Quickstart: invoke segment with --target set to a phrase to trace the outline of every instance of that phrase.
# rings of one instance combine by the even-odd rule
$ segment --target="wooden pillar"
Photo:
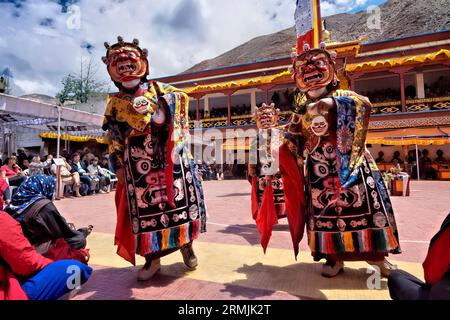
[[[418,72],[417,74],[416,72],[415,79],[416,95],[418,99],[424,99],[425,97],[425,88],[424,77],[424,73],[420,72]]]
[[[402,112],[406,112],[406,100],[405,89],[405,85],[404,72],[400,72],[399,74],[400,82],[400,88],[401,98],[402,108]]]
[[[250,93],[251,107],[251,113],[252,115],[255,111],[257,106],[256,101],[256,89],[255,89]]]
[[[231,98],[232,92],[227,92],[227,125],[231,126]]]
[[[270,90],[275,86],[273,85],[264,85],[260,87],[258,87],[258,88],[264,91],[265,97],[265,103],[268,104],[269,104],[269,90]]]
[[[235,90],[227,90],[225,91],[221,92],[227,96],[227,125],[231,125],[231,96],[237,91]]]
[[[360,76],[360,74],[358,74],[354,73],[356,74],[351,74],[347,77],[350,79],[350,90],[352,91],[356,91],[356,81]]]
[[[196,121],[200,121],[200,96],[197,96],[196,99]]]
[[[401,100],[402,108],[402,112],[406,112],[406,103],[405,84],[405,73],[413,68],[409,67],[399,67],[401,68],[392,69],[391,72],[393,72],[399,75],[400,86]]]

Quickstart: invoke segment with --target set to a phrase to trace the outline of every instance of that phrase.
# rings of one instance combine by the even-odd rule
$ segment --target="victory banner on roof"
[[[301,53],[303,50],[303,44],[307,43],[312,47],[318,48],[320,41],[321,24],[320,11],[320,0],[296,0],[295,20],[297,39],[297,53]]]

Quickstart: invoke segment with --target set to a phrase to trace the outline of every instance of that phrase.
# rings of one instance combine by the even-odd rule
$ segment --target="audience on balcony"
[[[450,96],[450,78],[445,76],[440,76],[437,81],[432,84],[431,86],[425,85],[425,93],[426,98],[430,98],[445,97]]]
[[[390,88],[377,90],[372,91],[362,92],[362,94],[368,97],[372,103],[394,102],[402,100],[401,99],[400,89],[394,89]],[[446,76],[441,76],[438,80],[431,85],[425,84],[425,98],[432,98],[445,97],[450,96],[450,78]],[[405,86],[405,96],[407,100],[418,99],[416,86],[412,85]]]
[[[393,102],[400,101],[400,90],[398,89],[393,89],[389,88],[387,89],[383,89],[366,92],[362,92],[361,94],[368,97],[372,103]]]

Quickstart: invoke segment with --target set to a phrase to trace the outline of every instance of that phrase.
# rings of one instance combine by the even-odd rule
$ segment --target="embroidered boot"
[[[192,247],[192,242],[188,244],[187,244],[181,248],[180,249],[181,252],[183,257],[184,262],[187,267],[191,269],[195,269],[197,267],[198,263],[197,257],[196,257]]]
[[[344,262],[342,261],[331,262],[327,261],[322,267],[322,273],[321,273],[323,277],[331,278],[336,276],[344,271]]]
[[[381,275],[386,278],[389,276],[391,271],[397,269],[397,266],[392,264],[388,261],[385,259],[382,261],[367,261],[367,263],[373,266],[377,266],[380,270]]]
[[[160,271],[161,267],[160,259],[158,258],[156,259],[147,261],[143,267],[143,268],[138,271],[137,280],[140,281],[146,281],[152,278],[156,273]]]

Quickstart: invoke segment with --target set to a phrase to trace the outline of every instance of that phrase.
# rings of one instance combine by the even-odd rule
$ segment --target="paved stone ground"
[[[86,197],[81,199],[67,198],[57,202],[58,207],[67,220],[81,227],[88,224],[94,224],[94,231],[88,242],[91,252],[91,264],[95,270],[91,278],[74,299],[298,299],[389,299],[386,280],[382,280],[380,290],[370,290],[367,286],[367,264],[360,262],[346,263],[345,273],[333,279],[326,279],[320,276],[321,264],[312,261],[305,239],[301,243],[301,251],[297,262],[294,258],[290,238],[285,220],[275,227],[266,256],[262,251],[259,242],[259,235],[250,214],[250,184],[243,180],[204,182],[208,215],[208,232],[200,237],[194,246],[201,265],[194,271],[188,271],[182,262],[181,254],[175,253],[162,259],[163,268],[160,273],[149,281],[142,283],[136,281],[137,269],[117,256],[113,245],[116,214],[113,200],[114,193]],[[398,266],[422,278],[422,262],[426,254],[429,242],[450,210],[450,182],[432,181],[413,182],[411,186],[411,197],[392,197],[398,225],[403,253],[389,258]],[[138,266],[143,264],[143,259],[138,258]]]

